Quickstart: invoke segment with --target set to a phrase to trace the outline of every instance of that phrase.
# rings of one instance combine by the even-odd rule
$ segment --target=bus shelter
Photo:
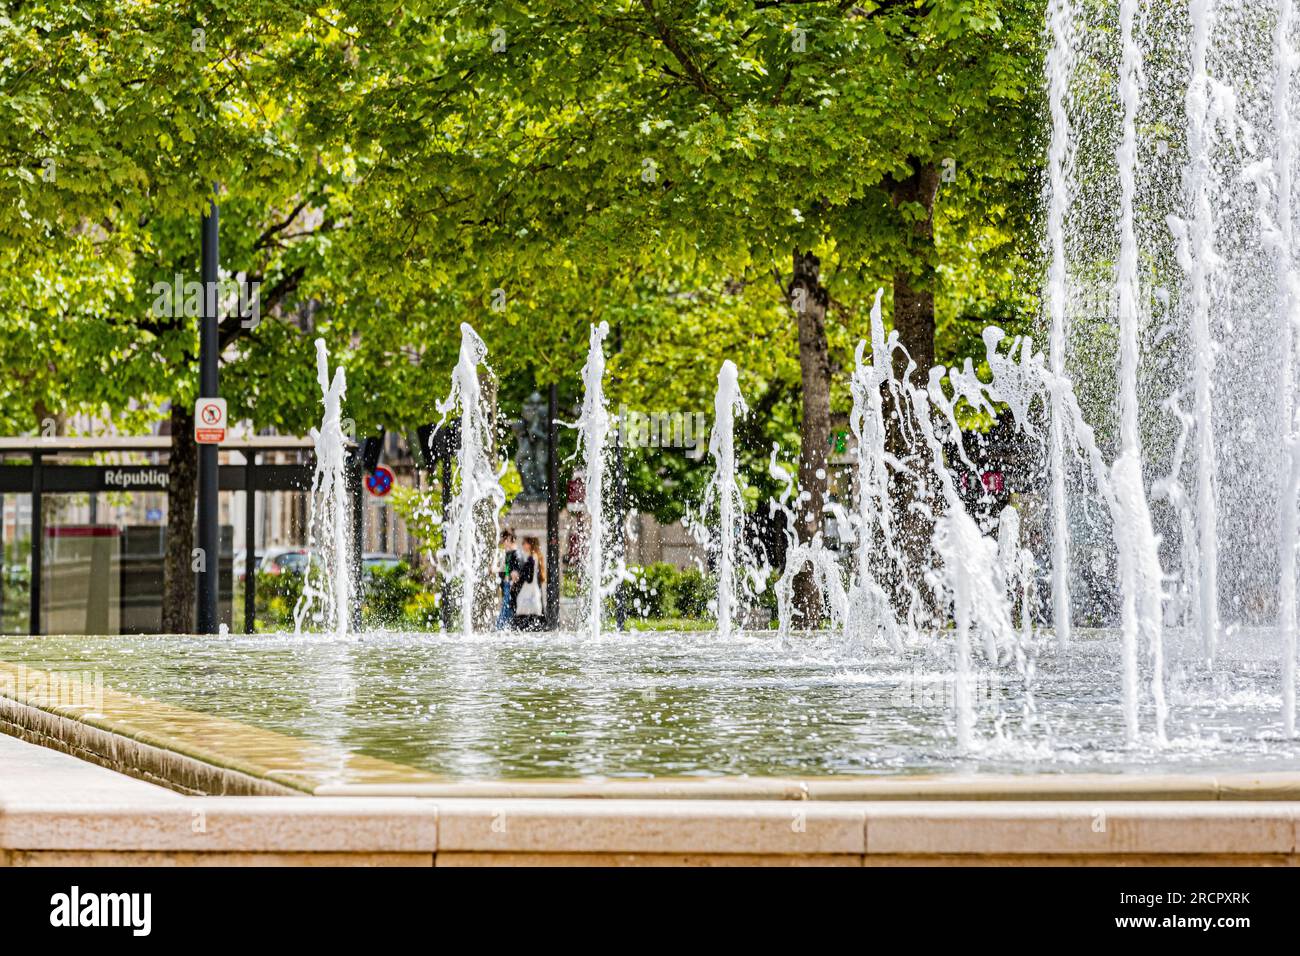
[[[166,547],[167,456],[172,440],[165,436],[77,438],[0,437],[0,514],[5,544],[0,553],[0,622],[5,630],[32,633],[151,633],[161,629],[162,563]],[[296,512],[286,518],[300,529],[306,526],[306,509],[314,472],[314,445],[308,437],[254,436],[221,442],[218,473],[222,520],[219,566],[221,620],[232,630],[254,631],[260,520],[268,517],[266,506],[284,507],[282,499],[291,499]],[[360,468],[352,470],[353,564],[360,567],[363,487]],[[242,579],[240,621],[234,621],[237,578]],[[298,492],[291,496],[267,495],[276,492]]]

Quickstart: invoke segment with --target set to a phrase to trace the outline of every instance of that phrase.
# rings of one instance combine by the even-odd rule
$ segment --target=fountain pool
[[[1201,774],[1291,771],[1300,766],[1300,741],[1283,736],[1277,687],[1278,635],[1269,631],[1241,631],[1226,643],[1212,670],[1204,666],[1197,632],[1170,632],[1167,744],[1147,732],[1127,746],[1117,632],[1079,630],[1063,652],[1049,635],[1036,642],[1031,695],[1017,666],[979,667],[972,676],[976,745],[962,752],[955,741],[953,641],[913,640],[901,652],[846,643],[844,635],[742,633],[726,639],[704,634],[610,634],[598,640],[572,634],[446,635],[374,633],[343,640],[327,635],[0,638],[0,661],[53,671],[98,672],[110,690],[221,719],[192,743],[216,754],[239,747],[242,735],[269,731],[346,756],[391,762],[385,781],[440,779],[462,781],[708,777],[844,777],[976,772],[982,774]],[[315,779],[348,784],[346,759]]]

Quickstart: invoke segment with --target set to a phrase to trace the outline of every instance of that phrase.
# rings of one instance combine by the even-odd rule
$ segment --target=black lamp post
[[[200,634],[215,634],[218,630],[218,590],[220,557],[219,522],[218,444],[199,444],[198,449],[198,543],[202,559],[197,592],[197,629]],[[200,324],[200,369],[199,398],[219,398],[218,363],[220,349],[218,328],[219,216],[214,184],[214,196],[202,221],[201,242],[201,279],[203,290]]]
[[[559,533],[560,495],[557,445],[558,441],[558,386],[552,382],[548,391],[547,432],[546,448],[547,462],[547,538],[546,627],[551,631],[559,626],[559,608],[561,589],[561,577]]]

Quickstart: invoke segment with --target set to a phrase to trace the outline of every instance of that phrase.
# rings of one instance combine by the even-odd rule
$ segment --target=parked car
[[[247,560],[247,553],[245,549],[239,549],[234,552],[232,560],[232,573],[235,581],[243,582],[246,575],[245,568]]]
[[[273,575],[286,574],[304,574],[312,557],[306,549],[278,547],[270,549],[260,559],[258,565],[259,572]]]
[[[402,559],[395,554],[375,552],[367,552],[362,555],[362,568],[363,574],[369,574],[377,570],[390,570],[402,563]]]
[[[304,548],[276,547],[259,556],[258,565],[259,572],[273,575],[286,574],[304,574],[309,562],[319,562],[318,556]],[[378,552],[368,552],[362,555],[362,571],[367,574],[376,570],[388,570],[402,564],[402,559],[394,554]],[[242,574],[242,557],[236,557],[239,563],[237,573]]]

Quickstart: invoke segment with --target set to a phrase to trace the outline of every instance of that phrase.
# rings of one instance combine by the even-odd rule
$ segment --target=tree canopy
[[[198,323],[151,311],[155,283],[197,276],[198,219],[219,183],[223,267],[261,286],[261,322],[223,322],[223,389],[237,418],[300,432],[318,415],[309,340],[323,334],[349,373],[348,412],[362,428],[409,428],[429,419],[446,386],[462,320],[474,325],[488,344],[507,412],[538,387],[556,381],[573,401],[590,321],[611,321],[610,393],[614,404],[642,410],[708,410],[719,363],[735,359],[750,403],[767,415],[748,453],[765,460],[771,440],[796,453],[801,375],[789,284],[791,252],[815,251],[830,302],[826,328],[833,408],[847,408],[846,370],[876,288],[902,281],[933,295],[938,355],[964,354],[990,318],[1014,329],[1033,314],[1037,253],[1031,227],[1038,191],[1042,3],[1019,0],[790,0],[620,0],[612,3],[343,0],[313,10],[278,0],[230,0],[219,3],[11,2],[0,22],[0,359],[20,383],[0,400],[0,427],[34,431],[40,412],[91,411],[128,429],[144,427],[148,408],[194,398]],[[685,458],[634,467],[647,503],[663,480],[694,482]],[[926,167],[940,178],[932,212],[899,188]],[[660,496],[660,512],[671,517],[683,496]]]

